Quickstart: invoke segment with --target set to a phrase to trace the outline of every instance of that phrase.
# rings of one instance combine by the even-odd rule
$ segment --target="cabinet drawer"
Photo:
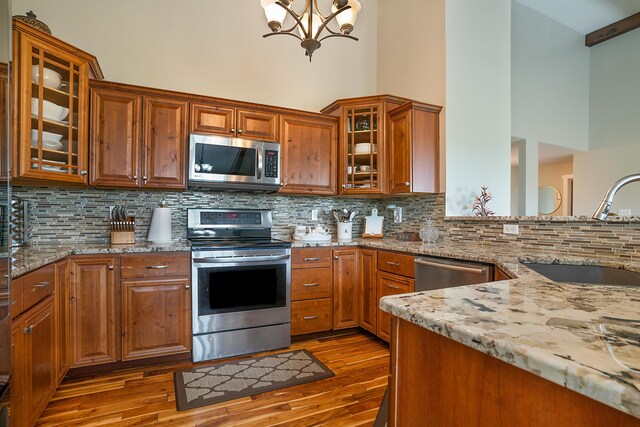
[[[331,261],[332,249],[327,247],[328,248],[297,248],[292,251],[292,268],[324,267],[331,267]]]
[[[17,317],[23,310],[23,277],[16,279],[11,280],[11,289],[10,293],[11,303],[11,314],[12,318]]]
[[[122,270],[121,274],[123,279],[130,278],[164,277],[167,276],[189,276],[190,270],[190,252],[182,252],[180,253],[167,253],[128,255],[123,256],[122,261]]]
[[[22,290],[23,308],[26,309],[30,307],[45,297],[53,293],[55,288],[55,265],[53,264],[41,268],[33,272],[23,276],[23,288]]]
[[[331,329],[331,299],[327,298],[314,300],[291,302],[291,334],[296,335],[317,332],[326,331]]]
[[[293,270],[291,275],[292,279],[291,286],[291,298],[293,301],[314,299],[319,298],[328,298],[331,296],[332,270],[329,268],[311,268],[307,269],[301,269]]]
[[[414,257],[415,256],[383,251],[378,251],[377,259],[378,257],[377,269],[380,271],[384,271],[413,278],[415,276]]]

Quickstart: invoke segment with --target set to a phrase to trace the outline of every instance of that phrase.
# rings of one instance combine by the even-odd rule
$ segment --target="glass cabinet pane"
[[[380,189],[379,180],[379,137],[378,132],[380,119],[378,105],[346,109],[346,142],[347,146],[346,189],[371,189],[376,190]]]

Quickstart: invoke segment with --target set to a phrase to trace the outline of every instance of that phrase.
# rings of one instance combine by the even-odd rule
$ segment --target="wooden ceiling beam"
[[[585,46],[590,47],[611,39],[640,27],[640,12],[635,14],[609,25],[590,33],[585,36]]]

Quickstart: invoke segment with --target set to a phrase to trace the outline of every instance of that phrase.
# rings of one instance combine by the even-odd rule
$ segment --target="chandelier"
[[[361,6],[358,0],[333,0],[330,14],[325,16],[319,11],[317,0],[306,0],[305,5],[301,13],[297,13],[290,8],[294,0],[261,0],[261,4],[264,9],[268,24],[272,32],[262,36],[267,37],[280,34],[285,35],[290,35],[299,39],[302,47],[311,62],[313,52],[321,46],[321,40],[332,37],[343,37],[358,41],[358,39],[350,35],[354,28],[355,22]],[[288,13],[294,20],[292,27],[283,30],[283,23]],[[339,32],[331,29],[328,24],[335,18],[339,26]],[[327,33],[320,37],[325,29]]]

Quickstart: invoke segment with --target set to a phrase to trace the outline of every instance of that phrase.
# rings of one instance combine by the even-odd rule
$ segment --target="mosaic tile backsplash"
[[[184,239],[186,235],[186,209],[199,207],[272,209],[274,222],[273,235],[277,238],[288,238],[294,225],[314,226],[316,222],[311,220],[311,209],[319,209],[319,223],[330,228],[335,236],[335,223],[330,210],[345,207],[360,213],[354,220],[354,236],[360,236],[365,228],[363,212],[369,215],[374,206],[385,219],[385,235],[390,236],[399,231],[418,231],[426,219],[431,219],[441,232],[441,241],[474,242],[481,245],[512,244],[520,248],[547,249],[564,253],[611,255],[636,259],[640,258],[640,221],[604,223],[585,220],[573,220],[564,222],[545,220],[519,220],[514,218],[482,221],[472,218],[444,219],[445,203],[443,194],[385,198],[378,199],[273,195],[258,193],[226,192],[192,189],[182,192],[145,192],[133,190],[68,189],[12,187],[13,194],[30,202],[31,244],[48,244],[81,242],[90,243],[107,243],[109,239],[108,206],[126,204],[137,220],[136,240],[142,241],[146,239],[153,209],[164,199],[172,209],[172,230],[174,239]],[[506,235],[501,232],[504,222],[520,224],[520,235]],[[395,225],[389,204],[403,207],[403,222]]]

